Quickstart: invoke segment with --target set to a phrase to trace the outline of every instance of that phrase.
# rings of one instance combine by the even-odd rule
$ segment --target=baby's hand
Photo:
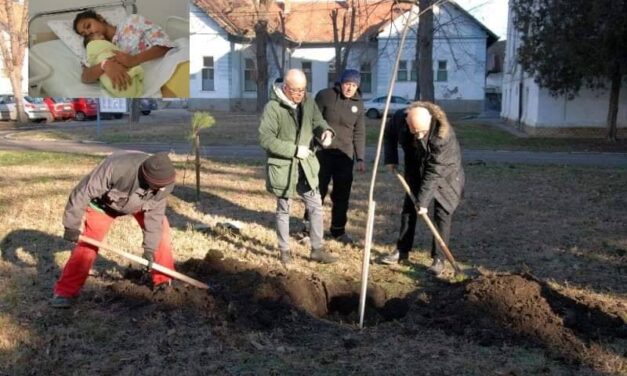
[[[134,56],[121,51],[114,51],[115,55],[112,59],[122,65],[128,68],[131,68],[137,65],[138,65],[135,60]]]

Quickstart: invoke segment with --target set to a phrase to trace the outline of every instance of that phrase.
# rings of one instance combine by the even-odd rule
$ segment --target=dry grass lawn
[[[109,254],[99,258],[75,308],[59,312],[48,307],[52,287],[70,253],[71,245],[63,240],[61,219],[67,196],[76,183],[98,163],[99,157],[44,153],[0,153],[0,374],[158,374],[167,368],[169,374],[379,374],[383,373],[416,374],[521,375],[626,374],[627,339],[616,338],[598,343],[612,360],[611,364],[572,364],[546,353],[542,347],[514,342],[483,346],[463,335],[455,335],[435,328],[407,329],[405,321],[388,322],[361,332],[329,322],[316,329],[295,323],[269,332],[210,322],[194,312],[161,309],[158,302],[138,303],[135,311],[122,307],[104,293],[112,282],[121,280],[129,262]],[[486,271],[511,272],[528,271],[567,296],[594,301],[600,309],[627,318],[627,235],[625,228],[627,170],[489,165],[466,167],[468,182],[465,200],[455,216],[451,249],[464,267],[477,266]],[[254,267],[284,272],[275,252],[274,198],[264,190],[264,166],[204,160],[201,178],[202,198],[196,204],[192,166],[185,166],[185,156],[177,156],[178,186],[169,201],[168,217],[172,226],[176,262],[203,258],[212,250]],[[341,262],[327,267],[307,261],[308,247],[293,241],[294,262],[289,269],[321,279],[337,279],[357,283],[360,279],[369,174],[356,175],[347,230],[360,242],[355,248],[328,241],[328,249],[340,257]],[[410,266],[371,266],[371,280],[392,297],[401,297],[436,284],[426,273],[430,240],[420,224]],[[379,173],[373,251],[376,256],[391,252],[397,232],[402,191],[391,175]],[[118,219],[105,240],[112,246],[140,254],[141,231],[131,218]],[[245,225],[239,234],[220,229],[215,225],[235,219]],[[297,228],[303,212],[302,204],[294,203],[292,229]],[[329,223],[330,205],[325,204],[325,229]]]

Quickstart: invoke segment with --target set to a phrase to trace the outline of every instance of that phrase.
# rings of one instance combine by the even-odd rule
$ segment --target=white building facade
[[[191,71],[190,98],[203,98],[190,100],[190,105],[208,109],[231,110],[251,110],[255,108],[256,88],[255,52],[249,41],[239,40],[225,31],[208,14],[198,7],[191,5],[190,24],[190,67]],[[435,90],[436,101],[449,111],[458,112],[482,112],[484,103],[487,42],[494,42],[497,37],[460,7],[448,4],[435,10],[436,26],[433,51]],[[386,95],[403,24],[410,12],[406,12],[379,30],[369,40],[352,43],[346,68],[358,69],[362,74],[361,96],[366,99]],[[309,43],[305,41],[298,46],[291,46],[286,52],[286,69],[295,68],[302,69],[308,77],[308,89],[312,95],[330,85],[335,74],[334,69],[335,50],[332,43]],[[404,47],[393,94],[413,100],[416,90],[417,74],[414,68],[417,26],[419,20],[415,17]],[[271,82],[280,75],[272,53],[268,50],[269,74]],[[277,55],[281,55],[280,47],[276,46]]]
[[[504,63],[501,116],[512,124],[532,135],[596,136],[604,136],[607,131],[607,120],[609,105],[609,91],[600,90],[594,91],[583,87],[577,97],[569,101],[565,96],[554,97],[550,95],[548,90],[541,88],[535,82],[533,76],[522,70],[521,66],[517,62],[517,51],[521,41],[520,33],[515,29],[513,22],[514,12],[510,7],[508,24],[507,41]],[[620,97],[617,124],[619,135],[627,130],[627,84],[623,84]]]
[[[449,112],[482,112],[484,103],[486,79],[486,61],[488,40],[495,41],[497,37],[461,8],[452,4],[446,4],[434,9],[433,73],[435,101]],[[385,27],[377,36],[378,44],[377,74],[376,78],[378,94],[383,95],[387,92],[395,57],[398,50],[403,27],[406,17],[410,16],[409,11]],[[396,80],[394,94],[412,100],[415,94],[417,79],[416,47],[418,23],[417,16],[418,9],[414,7],[411,27],[403,49]]]

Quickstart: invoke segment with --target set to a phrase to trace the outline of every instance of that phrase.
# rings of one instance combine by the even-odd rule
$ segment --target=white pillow
[[[80,60],[82,64],[86,65],[86,52],[83,43],[83,38],[73,30],[73,23],[74,17],[70,20],[51,20],[47,22],[48,26],[56,35],[72,52]],[[126,19],[127,14],[124,8],[119,8],[109,10],[95,11],[99,14],[109,23],[114,26],[116,26]]]

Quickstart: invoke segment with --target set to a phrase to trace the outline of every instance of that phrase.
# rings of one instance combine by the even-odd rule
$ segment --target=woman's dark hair
[[[86,19],[92,19],[96,20],[105,24],[109,24],[108,23],[101,15],[96,12],[92,10],[88,10],[77,14],[73,22],[73,30],[78,34],[77,26],[80,21]]]

